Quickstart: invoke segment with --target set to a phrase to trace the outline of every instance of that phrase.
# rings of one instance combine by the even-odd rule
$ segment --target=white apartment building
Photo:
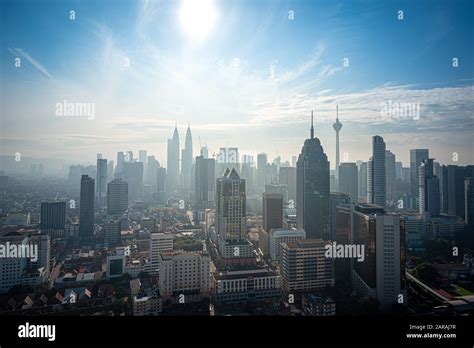
[[[298,229],[292,228],[288,229],[284,228],[280,228],[278,229],[272,229],[269,234],[269,249],[270,257],[274,260],[279,260],[281,253],[281,243],[291,243],[295,242],[299,240],[306,239],[306,232],[302,229]]]
[[[151,233],[150,236],[149,257],[150,261],[146,268],[150,274],[158,274],[158,270],[161,256],[159,255],[164,252],[173,252],[173,234],[169,233]]]
[[[186,303],[200,301],[202,298],[210,297],[210,258],[206,253],[198,252],[194,252],[174,251],[176,252],[161,253],[159,264],[159,285],[160,293],[163,299],[170,299],[177,304],[180,300]]]

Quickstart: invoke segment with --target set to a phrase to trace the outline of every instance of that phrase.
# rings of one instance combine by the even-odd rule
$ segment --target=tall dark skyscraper
[[[107,214],[112,215],[119,215],[123,213],[127,210],[128,206],[128,183],[120,179],[116,179],[108,183],[107,188]]]
[[[262,207],[263,215],[263,227],[265,231],[270,232],[271,229],[282,228],[283,226],[283,195],[278,193],[263,193],[263,209]]]
[[[82,175],[81,179],[80,202],[80,214],[79,235],[82,241],[87,242],[91,240],[94,234],[94,212],[95,190],[95,182],[92,178],[87,175]]]
[[[179,136],[177,127],[175,127],[172,139],[168,139],[167,158],[167,192],[169,196],[176,193],[178,187],[180,168],[180,153]]]
[[[182,153],[182,162],[181,171],[183,191],[187,197],[191,188],[192,167],[193,163],[193,149],[191,129],[188,123],[188,127],[186,132],[185,141],[185,145],[184,149]]]
[[[52,237],[63,237],[65,229],[66,209],[66,202],[46,202],[41,204],[41,231],[48,234]]]
[[[313,118],[312,112],[310,138],[305,140],[304,145],[297,161],[297,190],[296,194],[297,204],[297,227],[305,230],[308,239],[319,238],[328,238],[329,230],[330,176],[329,162],[321,144],[319,139],[314,137]]]
[[[107,159],[97,159],[97,163],[96,186],[96,200],[97,208],[101,209],[105,207],[106,203],[106,199],[107,167]]]
[[[373,136],[372,145],[372,156],[368,163],[367,188],[367,197],[368,203],[372,203],[384,207],[386,200],[386,180],[385,157],[386,146],[382,136]]]
[[[419,172],[419,211],[421,214],[427,212],[434,216],[438,216],[440,213],[440,186],[438,177],[434,176],[433,163],[433,159],[424,159],[420,165]]]
[[[202,156],[196,156],[195,175],[195,207],[197,211],[203,211],[207,208],[212,208],[214,204],[215,192],[215,159],[209,159],[205,158]]]
[[[419,166],[424,160],[429,158],[429,149],[410,149],[410,189],[411,197],[417,199],[419,196]],[[414,208],[414,209],[418,208],[418,204],[412,204],[410,208]]]
[[[335,171],[336,187],[338,190],[339,186],[339,168],[340,162],[339,155],[340,157],[339,142],[339,133],[342,128],[343,124],[339,122],[338,113],[338,106],[337,104],[336,117],[336,121],[333,125],[333,129],[335,130],[336,134],[336,156]]]
[[[465,199],[465,220],[467,225],[471,230],[471,232],[474,225],[474,177],[467,177],[469,178],[465,178],[464,195]]]

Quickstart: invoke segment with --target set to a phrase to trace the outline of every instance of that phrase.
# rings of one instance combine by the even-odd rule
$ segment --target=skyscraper
[[[175,194],[177,190],[180,170],[179,164],[180,160],[180,153],[179,136],[178,131],[176,125],[175,127],[172,139],[168,139],[167,164],[167,193],[170,195]]]
[[[113,180],[114,178],[114,161],[112,160],[108,160],[107,165],[107,178],[106,182],[109,182]]]
[[[279,173],[279,178],[278,183],[281,185],[287,185],[288,191],[288,199],[291,200],[296,201],[296,167],[281,167]]]
[[[361,162],[359,166],[358,180],[359,198],[359,202],[364,203],[368,202],[367,201],[367,175],[368,171],[367,166],[367,162]]]
[[[120,179],[115,179],[107,184],[107,214],[112,215],[121,215],[127,210],[128,206],[128,183]]]
[[[216,180],[215,179],[215,160],[205,158],[201,155],[196,157],[195,174],[195,206],[196,210],[201,212],[205,211],[205,209],[214,207],[215,189]]]
[[[128,183],[129,195],[129,200],[132,201],[141,200],[143,192],[143,179],[144,167],[142,162],[128,162],[123,164],[123,171],[121,177],[124,180]]]
[[[145,150],[139,150],[139,154],[138,161],[141,162],[145,165],[147,161],[147,151]]]
[[[411,197],[415,199],[415,204],[411,204],[410,208],[418,209],[417,201],[419,196],[419,166],[423,160],[429,158],[429,149],[410,149],[410,187]]]
[[[367,199],[368,203],[373,203],[383,207],[385,206],[386,198],[386,183],[385,160],[385,154],[386,148],[385,143],[382,137],[377,135],[373,136],[372,147],[372,156],[368,162],[367,195]]]
[[[314,137],[313,118],[312,112],[310,138],[305,140],[304,145],[297,161],[297,190],[296,194],[297,202],[297,227],[305,230],[308,239],[328,237],[330,184],[329,181],[330,172],[328,160],[319,139]]]
[[[257,184],[259,192],[263,192],[265,185],[267,182],[267,154],[265,153],[261,153],[257,155]]]
[[[359,204],[352,209],[352,232],[352,243],[364,246],[365,257],[364,262],[352,261],[352,285],[358,294],[368,296],[377,300],[379,304],[379,308],[384,311],[390,311],[393,304],[398,304],[401,298],[406,305],[405,270],[405,240],[404,221],[399,215],[386,213],[382,207],[370,204]]]
[[[193,163],[193,149],[191,129],[188,123],[188,127],[186,132],[185,141],[185,146],[182,155],[182,164],[181,169],[182,181],[183,191],[187,197],[191,188],[192,167]]]
[[[46,233],[53,238],[64,237],[65,230],[66,208],[66,202],[45,202],[41,204],[41,228],[42,232]]]
[[[466,224],[471,230],[472,232],[472,227],[474,227],[474,178],[472,177],[467,177],[469,178],[465,178],[464,194],[465,200],[465,218]]]
[[[434,175],[433,164],[433,159],[424,159],[420,165],[419,172],[419,212],[422,214],[426,212],[430,213],[432,217],[433,216],[438,216],[440,213],[440,202],[439,179]]]
[[[157,180],[157,199],[159,203],[163,203],[166,202],[167,192],[167,173],[166,168],[160,167],[157,170],[156,176]]]
[[[107,159],[97,159],[97,163],[96,184],[96,204],[98,209],[104,208],[106,204],[106,194],[107,172]]]
[[[358,203],[358,169],[356,163],[342,163],[339,167],[339,192],[349,194],[352,203]]]
[[[218,236],[218,247],[220,256],[224,259],[224,264],[227,260],[231,262],[234,258],[246,259],[251,263],[255,263],[252,244],[247,240],[246,212],[245,180],[241,179],[234,168],[232,170],[228,169],[225,171],[223,177],[217,179],[216,186],[216,229]]]
[[[82,241],[86,243],[91,241],[94,234],[94,214],[95,186],[95,182],[92,178],[87,175],[82,175],[81,179],[80,202],[80,216],[79,235]]]
[[[124,152],[117,152],[117,164],[115,172],[117,173],[121,173],[122,171],[122,165],[125,161],[125,156]]]
[[[336,189],[340,188],[339,187],[339,167],[340,163],[339,156],[340,155],[339,150],[339,133],[342,128],[343,124],[339,122],[338,115],[338,104],[336,107],[336,121],[333,125],[333,129],[335,130],[336,134],[336,156],[335,171],[336,185]]]
[[[392,202],[396,200],[396,162],[396,156],[389,150],[385,150],[385,154],[386,188],[386,199],[388,202]]]
[[[278,193],[263,193],[263,210],[263,227],[265,231],[270,232],[271,229],[282,228],[283,226],[283,196]]]

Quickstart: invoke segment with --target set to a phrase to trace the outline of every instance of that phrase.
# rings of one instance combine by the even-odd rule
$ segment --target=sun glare
[[[181,25],[184,34],[193,41],[201,41],[205,39],[213,28],[217,18],[217,12],[213,0],[183,0],[179,13]]]

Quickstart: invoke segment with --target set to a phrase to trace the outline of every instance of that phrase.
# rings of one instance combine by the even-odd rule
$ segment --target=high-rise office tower
[[[106,195],[107,173],[107,159],[97,159],[97,163],[96,186],[96,208],[101,209],[105,207],[106,203]]]
[[[66,208],[66,202],[45,202],[41,204],[41,228],[42,232],[46,233],[54,238],[64,237],[65,230]]]
[[[266,184],[265,187],[264,193],[273,193],[280,194],[282,195],[283,203],[284,204],[286,204],[288,201],[288,189],[287,185],[283,184]]]
[[[367,166],[367,162],[361,162],[359,166],[358,177],[359,201],[358,199],[358,201],[362,203],[366,203],[367,201],[367,175],[368,171]]]
[[[115,220],[111,219],[104,223],[104,244],[108,247],[114,246],[120,243],[121,239],[121,225],[119,220]]]
[[[464,194],[465,200],[465,220],[466,224],[470,229],[472,232],[472,227],[474,227],[474,177],[468,177],[466,178],[465,179]]]
[[[288,199],[291,200],[296,201],[296,167],[281,167],[279,173],[279,178],[278,183],[281,185],[287,185],[288,191]]]
[[[261,153],[257,155],[257,184],[259,192],[263,192],[265,185],[267,182],[267,154],[265,153]]]
[[[443,207],[443,211],[450,215],[454,215],[459,217],[465,221],[465,197],[464,193],[465,189],[465,178],[474,177],[474,166],[470,165],[465,167],[454,165],[443,166],[443,180],[442,187],[443,191],[442,195],[443,199],[442,205]]]
[[[297,202],[296,206],[297,212],[297,227],[305,230],[308,239],[319,238],[327,238],[329,233],[329,214],[330,184],[329,180],[330,174],[329,163],[319,139],[314,137],[313,118],[312,112],[310,138],[306,140],[297,161],[297,190],[296,194]]]
[[[396,194],[396,156],[389,150],[385,150],[385,164],[386,186],[386,200],[391,203],[397,199]]]
[[[175,194],[177,190],[180,170],[180,153],[179,136],[178,131],[176,125],[175,127],[172,139],[168,139],[167,160],[167,193],[170,195]]]
[[[349,194],[352,203],[358,203],[358,172],[357,163],[343,163],[339,165],[339,192]]]
[[[337,219],[337,208],[342,205],[347,205],[351,203],[351,199],[349,193],[335,192],[330,192],[330,229],[329,240],[334,241],[336,240],[336,231],[338,222]],[[339,174],[344,175],[345,174],[343,170]]]
[[[156,193],[157,191],[157,170],[160,166],[159,162],[155,159],[155,156],[148,156],[146,165],[145,169],[144,180],[145,184],[150,185],[152,193]]]
[[[404,219],[395,214],[387,214],[382,207],[370,204],[358,204],[352,210],[352,240],[354,244],[364,246],[364,261],[360,262],[356,259],[352,261],[352,282],[354,290],[360,295],[368,296],[377,300],[382,311],[390,311],[393,304],[399,304],[400,298],[405,306],[407,302],[407,295],[405,285],[405,242]]]
[[[117,174],[122,172],[122,165],[125,161],[125,153],[123,152],[117,152],[117,164],[115,172],[117,173]]]
[[[188,123],[188,126],[185,137],[185,146],[182,155],[182,164],[181,169],[182,181],[183,191],[188,197],[191,187],[192,168],[193,162],[193,149],[191,129]]]
[[[121,215],[127,210],[128,206],[128,183],[120,179],[115,179],[107,184],[107,215]]]
[[[383,207],[385,206],[386,198],[386,192],[385,194],[386,186],[385,159],[385,154],[386,148],[385,143],[382,137],[375,135],[377,136],[373,136],[372,145],[372,156],[368,163],[367,184],[367,199],[368,203],[373,203]]]
[[[123,164],[123,170],[121,178],[128,183],[129,195],[129,200],[133,202],[142,199],[143,189],[143,176],[144,168],[142,162],[128,162]]]
[[[340,163],[339,156],[340,155],[339,150],[339,133],[342,128],[343,124],[339,122],[338,115],[338,104],[336,107],[336,121],[333,125],[333,129],[335,130],[336,134],[336,153],[335,172],[336,186],[336,190],[338,190],[339,175],[339,171],[340,167],[339,168]]]
[[[241,178],[245,180],[246,182],[246,194],[249,195],[255,195],[257,192],[257,190],[255,182],[255,168],[253,159],[252,155],[243,154],[245,155],[242,155],[241,168]]]
[[[440,213],[440,201],[439,180],[434,174],[433,163],[433,159],[424,159],[420,165],[419,172],[419,212],[422,214],[426,212],[430,213],[431,216],[438,216]]]
[[[166,202],[167,192],[167,182],[166,184],[167,178],[167,173],[166,168],[160,167],[157,170],[156,179],[157,177],[157,199],[159,203],[164,203]]]
[[[218,236],[218,247],[220,256],[225,260],[229,260],[235,258],[249,259],[249,262],[255,262],[252,245],[247,238],[246,215],[246,207],[245,180],[241,179],[235,169],[227,169],[224,173],[223,177],[217,179],[216,186],[216,229]]]
[[[142,164],[146,165],[147,161],[147,151],[145,150],[139,150],[139,153],[138,162],[144,163]]]
[[[414,200],[413,204],[411,204],[410,208],[417,209],[418,207],[418,202],[417,202],[419,195],[419,166],[423,160],[429,158],[429,149],[410,149],[410,188],[411,196]]]
[[[263,193],[263,210],[262,208],[263,216],[263,227],[265,231],[270,232],[271,229],[282,228],[283,226],[283,195],[276,193]]]
[[[246,238],[246,207],[245,184],[245,180],[241,179],[235,170],[226,170],[222,178],[218,178],[216,184],[216,207],[217,211],[216,222],[216,228],[219,235],[223,237],[227,241],[239,241]]]
[[[108,160],[107,165],[107,179],[106,181],[107,183],[113,180],[114,178],[114,161],[112,160]]]
[[[204,212],[206,209],[214,207],[215,190],[216,179],[215,181],[215,159],[207,159],[202,156],[196,156],[195,173],[195,207],[197,211]]]
[[[401,180],[402,178],[402,170],[403,166],[402,162],[397,161],[396,163],[395,161],[395,179],[397,180]]]
[[[87,175],[82,175],[81,179],[80,200],[80,216],[79,235],[81,239],[84,243],[89,243],[94,235],[94,216],[95,186],[95,182],[92,178]]]

